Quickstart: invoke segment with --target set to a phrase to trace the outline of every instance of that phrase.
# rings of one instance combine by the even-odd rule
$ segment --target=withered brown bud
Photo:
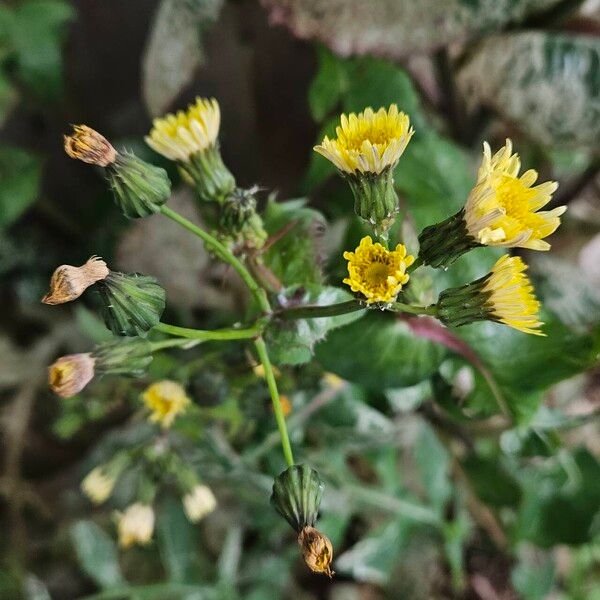
[[[94,376],[94,372],[95,360],[90,353],[81,353],[61,357],[48,368],[48,380],[50,388],[58,395],[64,398],[72,397],[81,391],[91,381]]]
[[[304,560],[307,566],[315,573],[322,573],[331,578],[335,573],[331,570],[330,565],[333,559],[333,548],[330,540],[323,534],[313,527],[307,525],[301,531],[298,537],[298,542],[302,550]]]
[[[106,138],[91,128],[85,125],[78,125],[73,126],[74,132],[71,136],[64,136],[64,147],[66,152],[71,158],[102,167],[106,167],[115,162],[117,155],[115,148],[110,144]]]
[[[50,281],[50,291],[42,299],[42,303],[53,305],[65,303],[76,299],[90,286],[98,281],[106,278],[110,272],[105,262],[101,259],[97,257],[91,257],[85,264],[79,267],[68,265],[61,265],[54,272]]]

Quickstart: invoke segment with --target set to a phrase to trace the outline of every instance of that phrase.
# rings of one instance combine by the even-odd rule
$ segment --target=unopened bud
[[[106,278],[109,274],[109,270],[105,262],[98,257],[93,256],[83,265],[79,267],[68,265],[61,265],[54,272],[50,281],[50,291],[41,299],[44,304],[55,305],[69,302],[78,298],[89,287],[95,283]]]
[[[105,137],[91,128],[85,125],[73,126],[75,132],[69,136],[64,135],[64,147],[66,152],[71,158],[102,167],[106,167],[115,162],[117,155],[115,148],[111,145]]]
[[[330,539],[312,526],[306,526],[301,531],[298,537],[298,543],[301,547],[304,560],[307,566],[315,573],[322,573],[331,578],[335,574],[330,565],[333,559],[333,548]]]
[[[74,354],[61,357],[50,366],[48,372],[48,379],[50,388],[58,395],[64,398],[72,397],[78,393],[93,379],[95,370],[95,360],[90,353],[82,353],[80,354]]]

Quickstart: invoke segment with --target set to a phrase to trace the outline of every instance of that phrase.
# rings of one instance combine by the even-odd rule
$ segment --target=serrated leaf
[[[594,36],[580,36],[538,32],[525,32],[506,35],[495,35],[485,39],[460,73],[458,80],[464,94],[471,102],[488,105],[543,144],[570,144],[596,147],[600,132],[600,40]]]
[[[152,116],[158,116],[166,111],[186,85],[190,83],[196,70],[203,63],[203,54],[200,42],[201,29],[217,19],[223,4],[223,0],[162,0],[156,12],[142,60],[142,93],[149,112]]]
[[[317,360],[328,370],[347,380],[374,390],[415,385],[432,375],[436,371],[447,355],[446,349],[442,346],[426,339],[416,337],[406,322],[372,311],[360,321],[349,325],[330,334],[326,340],[317,346],[316,353]]]
[[[123,585],[125,581],[120,571],[116,546],[112,539],[97,525],[91,521],[78,521],[71,528],[71,537],[79,564],[85,573],[102,588],[109,588]]]
[[[508,23],[521,20],[530,14],[548,9],[558,4],[561,0],[446,0],[442,2],[438,0],[372,0],[368,3],[363,0],[261,0],[269,11],[271,22],[286,25],[296,37],[319,40],[341,56],[371,54],[397,59],[415,53],[422,53],[458,41],[463,41],[481,32],[497,29]]]
[[[23,149],[7,146],[0,146],[0,179],[3,183],[0,187],[0,228],[7,227],[13,224],[29,207],[36,199],[38,194],[41,175],[41,161],[33,154]]]
[[[337,316],[306,319],[288,320],[279,319],[272,322],[266,332],[265,336],[268,343],[269,355],[272,361],[278,364],[300,364],[308,362],[312,359],[315,344],[325,338],[329,331],[339,328],[360,318],[364,311],[357,311],[352,313]],[[348,301],[354,297],[343,289],[327,286],[322,287],[314,285],[310,286],[289,288],[280,293],[280,301],[285,298],[284,305],[289,306],[323,306]]]
[[[281,202],[269,201],[263,215],[265,228],[271,237],[284,229],[290,227],[288,231],[270,247],[264,256],[265,263],[284,286],[321,284],[322,280],[322,239],[326,226],[325,218],[316,210],[306,207],[304,199]]]

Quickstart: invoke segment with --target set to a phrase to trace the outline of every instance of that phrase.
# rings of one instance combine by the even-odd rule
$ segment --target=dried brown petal
[[[331,570],[330,565],[333,559],[333,548],[330,540],[323,534],[313,527],[305,526],[301,531],[298,537],[298,542],[301,547],[304,559],[307,566],[315,573],[322,573],[331,578],[335,573]]]
[[[90,286],[98,281],[106,278],[109,274],[109,270],[105,262],[101,259],[97,257],[91,257],[84,265],[77,267],[66,265],[59,266],[54,272],[50,281],[50,291],[42,299],[42,303],[53,305],[65,303],[76,299]]]
[[[116,151],[106,138],[86,125],[73,126],[75,132],[70,136],[64,136],[64,147],[66,152],[71,158],[102,167],[106,167],[115,162],[117,155]]]
[[[94,376],[94,370],[95,360],[90,353],[81,353],[61,357],[48,368],[48,380],[50,388],[58,395],[64,398],[72,397],[81,391],[91,380]]]

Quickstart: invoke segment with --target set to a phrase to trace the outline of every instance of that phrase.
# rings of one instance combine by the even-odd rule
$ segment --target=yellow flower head
[[[158,153],[171,160],[187,162],[190,156],[203,151],[216,144],[220,126],[220,108],[216,99],[196,98],[195,103],[189,105],[187,111],[179,111],[175,114],[169,114],[162,118],[153,120],[153,127],[149,135],[145,137],[146,143]]]
[[[116,483],[116,479],[113,475],[109,474],[105,468],[100,466],[93,469],[83,480],[81,484],[81,489],[90,500],[96,504],[100,504],[106,501],[111,494]]]
[[[414,257],[406,254],[406,247],[399,243],[394,250],[390,251],[380,244],[373,242],[370,236],[366,236],[361,241],[355,252],[344,252],[344,257],[348,262],[349,276],[342,281],[350,286],[352,291],[362,293],[367,300],[367,304],[378,302],[392,302],[409,279],[405,269],[414,263]]]
[[[124,548],[128,548],[135,544],[146,545],[150,543],[154,531],[155,515],[153,509],[150,505],[139,503],[135,503],[127,508],[124,513],[118,515],[118,527],[119,545]]]
[[[147,407],[151,410],[150,420],[153,422],[159,422],[163,428],[167,428],[171,426],[176,416],[184,412],[191,402],[182,386],[174,381],[164,380],[151,385],[142,393],[142,398]]]
[[[566,210],[565,205],[548,211],[540,211],[550,200],[559,185],[555,182],[549,181],[533,186],[539,176],[535,170],[528,170],[519,177],[520,161],[518,154],[512,154],[512,140],[507,139],[504,147],[492,156],[489,144],[485,142],[482,162],[479,170],[477,183],[470,194],[465,207],[465,220],[468,232],[479,243],[490,246],[521,247],[536,250],[549,250],[551,245],[542,239],[553,233],[560,224],[560,217]]]
[[[329,160],[341,171],[348,173],[372,173],[379,174],[387,168],[395,165],[404,151],[414,132],[410,125],[409,117],[404,112],[399,112],[396,104],[391,104],[388,110],[382,107],[376,112],[370,107],[358,114],[341,115],[341,125],[336,128],[337,139],[329,139],[326,135],[321,144],[313,149]]]
[[[490,310],[495,320],[526,333],[537,335],[546,335],[538,329],[544,324],[539,320],[540,303],[536,298],[532,284],[525,273],[527,266],[520,257],[512,257],[504,254],[494,265],[491,272],[485,280],[482,291],[490,293],[486,303]]]
[[[95,360],[90,353],[82,353],[78,354],[68,355],[58,358],[48,369],[48,382],[51,389],[58,395],[64,398],[72,397],[78,393],[93,379],[95,370]]]

